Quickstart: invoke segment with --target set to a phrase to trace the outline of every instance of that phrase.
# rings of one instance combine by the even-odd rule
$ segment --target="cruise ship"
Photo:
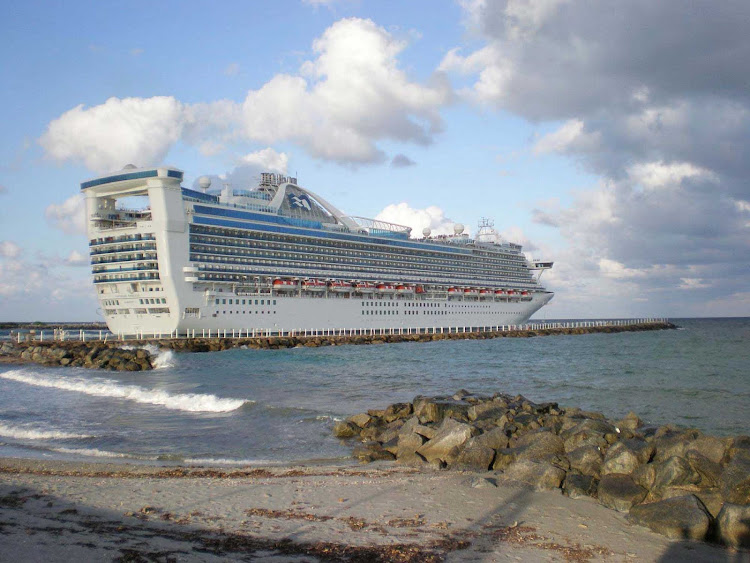
[[[432,236],[427,228],[420,238],[411,238],[411,228],[378,220],[346,215],[320,196],[300,186],[295,178],[273,173],[263,173],[257,186],[245,190],[226,185],[212,190],[210,178],[200,177],[197,190],[183,187],[184,172],[172,167],[138,168],[129,164],[123,170],[83,182],[93,280],[102,315],[113,333],[120,335],[222,336],[439,333],[490,330],[523,323],[554,296],[542,287],[538,278],[553,262],[527,260],[520,245],[501,240],[489,221],[483,221],[474,239],[464,232],[464,226],[456,224],[452,235]]]

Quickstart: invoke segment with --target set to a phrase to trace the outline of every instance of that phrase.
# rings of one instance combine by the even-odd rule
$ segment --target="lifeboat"
[[[272,288],[277,291],[293,291],[297,289],[297,281],[288,280],[276,279],[272,283]]]
[[[419,285],[415,287],[415,293],[420,294],[425,293],[425,290],[423,286],[419,286]]]
[[[478,296],[479,294],[479,290],[475,288],[465,288],[464,291],[464,295],[467,296]]]
[[[324,291],[326,286],[325,282],[321,280],[313,279],[309,279],[302,282],[302,289],[308,291]]]
[[[480,297],[485,297],[490,295],[490,290],[484,289],[480,289],[479,292]]]
[[[397,285],[396,288],[397,293],[402,294],[410,294],[414,293],[414,287],[406,285]]]
[[[512,296],[513,294],[514,296],[515,292],[514,290],[509,290],[508,289],[507,294]]]
[[[460,290],[456,288],[452,287],[448,289],[448,294],[449,296],[453,296],[460,295]]]
[[[528,296],[529,294],[529,292],[527,291],[522,291],[521,294],[523,296]]]
[[[359,282],[354,284],[354,288],[356,292],[361,293],[371,293],[375,291],[375,285],[371,283],[367,282]]]
[[[351,292],[352,288],[351,284],[343,281],[333,281],[328,284],[329,290],[335,292],[344,293]]]
[[[380,283],[382,284],[376,284],[376,291],[379,293],[391,293],[395,292],[395,288],[393,285]]]
[[[506,292],[504,290],[500,289],[499,290],[495,290],[494,294],[496,295],[494,296],[504,296]]]

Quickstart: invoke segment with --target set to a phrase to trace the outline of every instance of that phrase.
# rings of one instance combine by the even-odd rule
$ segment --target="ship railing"
[[[140,331],[133,333],[118,332],[114,333],[107,330],[71,330],[63,328],[57,328],[38,330],[12,330],[6,335],[0,336],[0,340],[19,342],[72,341],[90,342],[97,341],[140,341],[148,339],[160,340],[183,339],[297,337],[348,336],[374,336],[436,334],[505,333],[510,332],[627,326],[669,323],[669,318],[650,317],[625,319],[541,322],[533,322],[515,325],[463,326],[452,326],[372,328],[281,329],[277,328],[192,329],[166,332],[156,331]]]

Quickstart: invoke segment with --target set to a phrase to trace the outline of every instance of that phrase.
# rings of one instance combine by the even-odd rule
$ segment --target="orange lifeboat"
[[[342,281],[338,280],[337,281],[333,281],[328,284],[329,289],[334,292],[345,293],[352,291],[352,284]]]
[[[508,290],[507,293],[509,295],[514,295],[515,293],[515,291],[513,290]]]
[[[410,294],[414,293],[414,287],[406,285],[397,285],[396,288],[397,293],[402,294]]]
[[[297,282],[290,280],[275,279],[272,283],[272,288],[277,291],[293,291],[297,289]]]
[[[425,290],[423,286],[419,285],[415,287],[415,291],[418,295],[419,294],[425,293]]]
[[[480,289],[479,291],[479,295],[483,297],[488,296],[490,293],[490,291],[486,289]]]
[[[394,285],[381,283],[376,285],[376,291],[379,293],[394,293],[395,291],[395,287],[393,286]]]
[[[460,293],[459,289],[455,288],[456,287],[452,287],[448,289],[448,295],[451,296],[459,295]]]
[[[371,293],[375,291],[375,285],[371,283],[367,282],[359,282],[354,284],[355,292],[362,293]]]
[[[478,296],[479,294],[479,290],[475,288],[465,288],[464,291],[464,295],[467,296]]]
[[[495,295],[496,296],[503,296],[505,295],[505,291],[501,289],[497,290],[496,289],[494,293]]]
[[[302,289],[308,291],[324,291],[326,286],[325,282],[321,280],[313,279],[309,279],[302,282]]]

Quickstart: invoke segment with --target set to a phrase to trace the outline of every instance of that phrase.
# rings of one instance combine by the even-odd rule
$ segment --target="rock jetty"
[[[382,410],[370,410],[336,423],[333,432],[338,438],[356,440],[352,455],[362,461],[387,460],[410,466],[489,472],[493,479],[521,482],[538,489],[558,489],[572,498],[589,497],[610,508],[628,514],[628,520],[671,538],[716,541],[735,547],[750,547],[750,436],[718,437],[671,425],[656,427],[647,425],[632,412],[620,420],[612,420],[597,412],[587,412],[577,408],[563,408],[552,402],[536,404],[520,395],[514,397],[499,393],[489,396],[476,395],[463,390],[450,397],[417,397],[410,403],[395,403]]]
[[[49,366],[60,366],[81,367],[125,371],[139,371],[153,369],[153,357],[148,350],[140,348],[134,349],[124,348],[117,343],[54,342],[20,343],[3,342],[0,346],[0,360],[7,362],[20,363],[34,363]]]

